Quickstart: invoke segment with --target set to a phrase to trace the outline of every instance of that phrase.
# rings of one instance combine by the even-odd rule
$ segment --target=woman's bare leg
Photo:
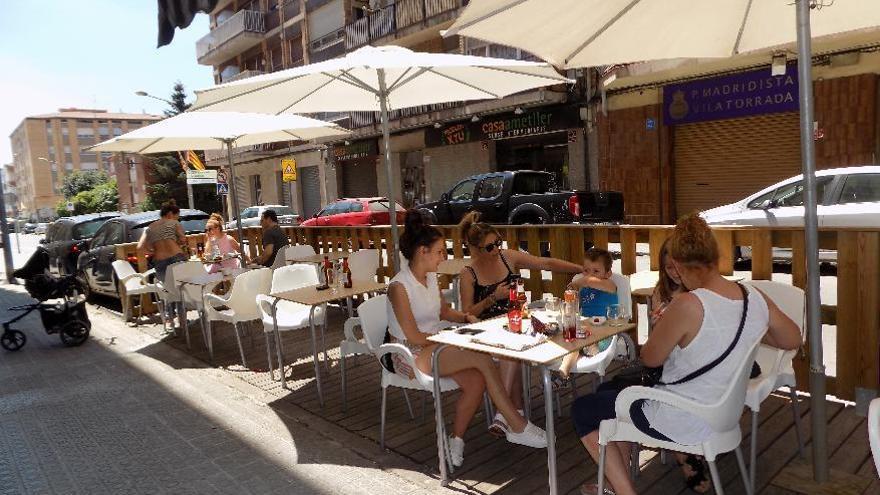
[[[460,386],[461,395],[456,403],[456,409],[455,418],[453,422],[453,436],[463,438],[466,431],[471,420],[481,405],[483,394],[486,387],[484,378],[478,370],[472,368],[455,373],[449,376]]]
[[[523,416],[519,414],[503,386],[498,369],[488,355],[451,347],[444,350],[439,356],[440,376],[447,377],[464,370],[475,369],[481,373],[486,383],[486,390],[498,410],[504,417],[513,432],[519,433],[523,431],[527,423]],[[426,345],[416,359],[416,363],[420,370],[426,373],[431,373],[431,358],[435,345]],[[467,418],[468,423],[472,418]]]
[[[523,407],[522,380],[521,363],[517,361],[502,359],[499,362],[500,373],[504,387],[507,391],[508,395],[516,408],[522,411]]]
[[[606,449],[605,464],[605,478],[611,486],[609,488],[613,489],[617,495],[635,495],[636,491],[629,476],[629,470],[627,469],[629,457],[621,455],[621,450],[613,445],[616,442],[612,442]],[[599,455],[599,431],[594,431],[581,438],[582,443],[587,450],[594,461],[598,463]]]

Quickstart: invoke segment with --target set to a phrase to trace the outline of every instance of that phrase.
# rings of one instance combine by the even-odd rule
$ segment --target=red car
[[[302,222],[301,226],[353,226],[390,225],[390,219],[388,202],[386,198],[378,197],[374,198],[346,198],[340,199],[328,205],[312,218]],[[396,203],[397,224],[403,224],[405,209],[400,204]]]

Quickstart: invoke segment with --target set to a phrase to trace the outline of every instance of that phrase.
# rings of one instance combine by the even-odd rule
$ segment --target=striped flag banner
[[[205,170],[206,168],[202,162],[199,157],[193,150],[189,150],[186,155],[187,161],[194,169],[199,170]]]

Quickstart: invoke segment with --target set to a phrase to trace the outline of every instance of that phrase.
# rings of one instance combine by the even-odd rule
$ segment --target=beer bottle
[[[349,265],[347,256],[343,260],[342,274],[343,280],[343,284],[345,288],[352,288],[353,284],[352,275]]]
[[[511,286],[509,290],[508,325],[509,331],[516,333],[521,333],[522,327],[522,314],[519,302],[517,296],[516,286]]]

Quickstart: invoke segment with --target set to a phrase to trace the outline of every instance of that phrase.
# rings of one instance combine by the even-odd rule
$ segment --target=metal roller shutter
[[[798,113],[781,113],[738,119],[723,120],[676,126],[674,130],[674,171],[676,215],[680,216],[695,211],[699,211],[737,201],[763,188],[801,172]]]
[[[368,159],[353,160],[337,164],[337,170],[342,172],[343,197],[354,198],[359,198],[374,197],[378,196],[376,167],[374,158],[366,158]]]
[[[310,218],[320,210],[322,206],[319,171],[316,165],[311,167],[303,167],[298,170],[298,179],[301,183],[301,193],[303,206],[303,210],[302,214],[303,218]]]

